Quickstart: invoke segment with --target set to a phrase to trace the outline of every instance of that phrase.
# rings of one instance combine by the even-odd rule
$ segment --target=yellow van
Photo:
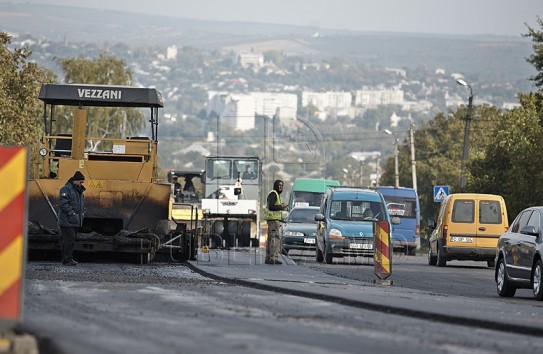
[[[489,267],[494,267],[498,239],[508,228],[508,217],[504,199],[500,195],[482,194],[459,193],[447,196],[442,203],[437,220],[429,219],[428,226],[433,229],[429,241],[428,264],[442,267],[446,266],[446,262],[452,260],[463,260],[486,261]]]

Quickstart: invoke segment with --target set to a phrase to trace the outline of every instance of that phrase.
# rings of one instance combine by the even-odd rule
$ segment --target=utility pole
[[[399,186],[399,178],[398,157],[398,143],[399,141],[397,137],[394,133],[388,129],[385,129],[384,132],[389,135],[392,135],[394,138],[394,160],[395,176],[395,187],[398,188]]]
[[[468,109],[467,114],[465,120],[464,143],[461,166],[461,173],[460,177],[459,186],[460,192],[463,192],[466,184],[466,178],[465,174],[466,164],[468,158],[469,150],[468,152],[469,145],[470,123],[471,122],[473,98],[473,94],[471,86],[465,81],[461,79],[457,79],[456,82],[462,86],[466,86],[470,89],[470,93],[468,101]]]
[[[414,126],[412,123],[410,126],[410,136],[411,156],[412,176],[413,186],[413,188],[416,192],[417,188],[417,184],[416,165],[415,153],[414,134]]]
[[[380,154],[377,154],[376,157],[376,186],[379,186],[380,172]]]

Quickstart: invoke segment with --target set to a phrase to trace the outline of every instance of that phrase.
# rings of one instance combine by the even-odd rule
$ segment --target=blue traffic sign
[[[434,190],[433,192],[434,198],[434,202],[443,202],[443,201],[449,194],[449,186],[434,186]]]

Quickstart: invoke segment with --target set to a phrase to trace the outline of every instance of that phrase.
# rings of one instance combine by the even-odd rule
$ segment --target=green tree
[[[499,194],[503,196],[508,206],[508,214],[510,221],[524,208],[535,205],[540,205],[543,198],[543,177],[540,172],[543,167],[543,162],[538,157],[540,153],[540,143],[543,138],[543,96],[541,92],[543,85],[543,30],[543,20],[538,17],[536,22],[540,25],[540,30],[535,29],[528,26],[528,33],[522,36],[532,38],[534,53],[526,60],[537,70],[537,74],[531,78],[539,89],[538,92],[518,95],[521,106],[496,117],[495,124],[488,129],[487,135],[491,137],[482,154],[473,159],[468,167],[472,176],[471,188],[483,193]]]
[[[42,116],[42,106],[38,99],[38,95],[41,83],[53,81],[53,74],[41,68],[36,64],[28,61],[32,53],[28,48],[9,49],[11,38],[6,32],[0,32],[0,127],[0,145],[30,145],[39,139],[41,131],[40,117]]]
[[[264,61],[267,62],[271,62],[279,66],[283,65],[283,53],[280,52],[282,51],[276,50],[268,50],[263,53]]]
[[[489,132],[493,137],[491,143],[487,146],[483,155],[471,163],[470,168],[473,177],[472,188],[482,193],[498,194],[503,196],[508,207],[509,219],[513,218],[524,208],[535,205],[540,205],[543,198],[543,177],[541,173],[543,162],[538,157],[540,153],[540,143],[543,138],[543,112],[539,109],[541,96],[535,93],[520,95],[521,107],[505,112],[496,123],[495,128]]]
[[[98,57],[91,60],[83,57],[73,58],[57,58],[64,75],[64,81],[68,83],[130,86],[132,82],[132,73],[126,66],[125,62],[112,56],[102,54]],[[145,124],[145,117],[141,110],[135,109],[121,109],[97,107],[88,108],[87,119],[87,136],[99,138],[115,138],[138,135]],[[71,132],[72,122],[71,108],[62,108],[57,116],[56,128],[59,133]],[[89,141],[89,148],[96,151],[102,142],[98,141]]]
[[[433,202],[433,186],[438,185],[449,185],[451,194],[458,191],[463,145],[464,119],[467,112],[467,107],[463,106],[454,111],[450,111],[448,115],[441,113],[429,121],[425,123],[415,131],[415,143],[417,178],[417,186],[421,207],[421,219],[423,223],[429,218],[435,217],[439,204]],[[477,161],[484,158],[494,138],[494,131],[496,124],[501,118],[501,113],[497,108],[490,106],[476,106],[473,111],[472,132],[469,143],[469,157],[467,165],[467,192],[480,192],[479,175],[475,176],[470,167]],[[400,142],[398,155],[399,163],[400,186],[412,186],[411,159],[409,140]],[[380,181],[380,185],[394,185],[394,160],[392,156],[385,161],[383,166],[385,170]]]
[[[540,26],[540,30],[535,29],[528,26],[528,33],[521,35],[524,37],[531,37],[532,39],[534,52],[527,60],[528,63],[532,64],[537,71],[537,74],[530,79],[536,82],[535,84],[540,90],[543,89],[543,20],[539,17],[537,17],[537,22]]]

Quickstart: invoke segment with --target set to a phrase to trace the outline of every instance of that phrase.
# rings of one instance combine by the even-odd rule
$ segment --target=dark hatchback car
[[[282,247],[283,253],[287,254],[291,249],[302,250],[315,250],[315,237],[317,224],[313,216],[319,212],[319,207],[299,206],[292,209],[289,214],[286,222],[283,226],[282,241]]]
[[[543,270],[542,256],[543,250],[543,206],[526,208],[519,214],[509,228],[499,239],[496,260],[495,277],[498,295],[502,297],[513,297],[517,288],[531,288],[533,291],[533,295],[536,300],[543,300],[543,280],[542,276]]]

